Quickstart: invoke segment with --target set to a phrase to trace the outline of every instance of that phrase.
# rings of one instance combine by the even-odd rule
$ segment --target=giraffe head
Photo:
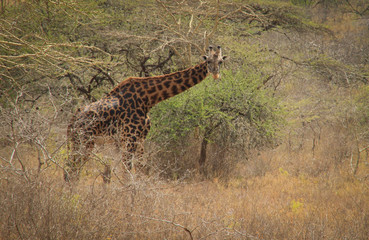
[[[203,59],[207,61],[208,71],[208,72],[212,74],[214,79],[218,79],[220,76],[220,66],[227,57],[228,56],[222,56],[222,51],[220,46],[217,46],[217,48],[215,51],[214,48],[211,46],[210,45],[208,55],[203,56]]]

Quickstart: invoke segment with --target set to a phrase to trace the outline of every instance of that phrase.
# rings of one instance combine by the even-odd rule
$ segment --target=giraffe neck
[[[208,69],[207,62],[205,61],[193,67],[180,71],[161,76],[147,77],[132,77],[123,81],[110,92],[105,98],[118,98],[122,105],[126,101],[126,104],[133,106],[144,104],[145,111],[149,111],[154,106],[160,102],[183,92],[195,85],[199,83],[207,77],[208,73]]]
[[[207,77],[208,73],[208,67],[206,61],[193,67],[177,72],[161,76],[148,78],[147,79],[148,88],[146,94],[148,98],[148,107],[150,108],[162,101],[172,97],[187,90],[195,85],[199,83]]]

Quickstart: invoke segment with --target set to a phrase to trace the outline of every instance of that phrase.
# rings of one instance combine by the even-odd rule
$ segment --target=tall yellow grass
[[[368,181],[362,178],[368,171],[368,166],[360,165],[360,173],[353,175],[347,158],[337,163],[329,147],[335,142],[326,134],[316,147],[321,150],[313,153],[307,150],[312,146],[307,144],[301,149],[291,149],[288,143],[281,144],[278,148],[262,152],[245,163],[239,163],[232,176],[226,180],[215,178],[204,181],[197,177],[187,181],[171,181],[160,179],[155,175],[127,175],[119,181],[115,178],[110,186],[104,186],[98,177],[96,181],[97,172],[90,168],[74,188],[64,184],[59,171],[50,169],[40,174],[38,178],[29,183],[18,177],[10,174],[2,178],[0,190],[0,239],[7,239],[367,239],[369,235],[369,200]],[[255,171],[256,167],[265,170]],[[265,165],[259,167],[260,162]]]

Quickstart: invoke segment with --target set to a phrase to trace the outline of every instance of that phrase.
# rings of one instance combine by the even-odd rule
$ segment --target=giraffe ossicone
[[[64,173],[64,177],[65,181],[78,180],[81,168],[88,159],[91,151],[95,144],[95,138],[98,136],[118,136],[120,146],[124,148],[123,155],[123,161],[129,170],[132,168],[132,162],[133,156],[142,155],[142,149],[139,150],[150,129],[150,120],[148,114],[151,108],[160,102],[183,92],[202,81],[211,73],[214,79],[220,78],[220,66],[227,57],[222,55],[222,50],[219,45],[214,51],[214,47],[209,47],[208,55],[203,56],[204,61],[199,64],[181,71],[159,76],[147,77],[131,77],[123,81],[114,88],[107,96],[80,109],[73,115],[67,130],[68,146],[70,152]],[[110,182],[110,167],[107,164],[103,176],[105,182]]]

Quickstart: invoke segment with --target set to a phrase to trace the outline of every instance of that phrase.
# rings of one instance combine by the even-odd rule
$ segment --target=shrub
[[[192,166],[200,165],[202,172],[221,175],[234,167],[235,163],[227,163],[227,156],[237,153],[245,160],[252,149],[259,149],[266,146],[270,146],[275,140],[277,128],[282,121],[282,111],[278,104],[278,100],[272,95],[269,89],[263,88],[264,77],[258,73],[244,67],[240,72],[224,71],[222,79],[218,81],[207,80],[185,92],[158,105],[150,112],[153,120],[153,125],[150,136],[150,140],[156,143],[161,149],[161,164],[170,162],[172,169],[179,169],[183,172]],[[190,155],[192,160],[180,168],[175,159],[183,162],[185,155]],[[173,177],[173,172],[168,175]]]

